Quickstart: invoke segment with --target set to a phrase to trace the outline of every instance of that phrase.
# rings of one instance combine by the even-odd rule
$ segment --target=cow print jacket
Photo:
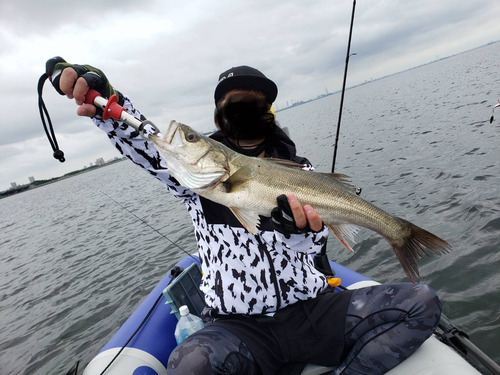
[[[319,252],[328,237],[328,228],[316,233],[295,234],[286,236],[273,230],[269,218],[261,217],[261,229],[258,234],[253,235],[246,231],[228,208],[208,200],[183,187],[169,174],[167,166],[151,142],[145,140],[132,128],[121,122],[111,119],[105,121],[98,115],[92,119],[97,127],[106,132],[111,142],[123,155],[161,181],[171,193],[185,203],[193,222],[203,274],[201,288],[204,293],[207,306],[214,309],[218,314],[262,314],[271,313],[298,301],[313,298],[327,287],[326,277],[315,269],[311,255]],[[295,144],[277,127],[276,140],[270,149],[266,149],[266,155],[293,160],[312,168],[307,160],[295,155]],[[134,107],[130,99],[125,96],[124,108],[131,114],[138,118],[142,116]],[[217,133],[213,138],[217,139]]]

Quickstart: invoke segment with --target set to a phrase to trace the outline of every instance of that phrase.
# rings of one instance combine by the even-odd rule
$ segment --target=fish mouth
[[[166,143],[170,145],[172,145],[172,143],[180,127],[178,123],[172,120],[167,131],[168,139],[166,136]]]
[[[171,121],[165,134],[161,138],[156,136],[151,136],[150,138],[153,143],[157,146],[166,151],[171,151],[178,146],[182,146],[183,142],[182,141],[182,137],[180,129],[181,128],[180,124],[175,121]]]

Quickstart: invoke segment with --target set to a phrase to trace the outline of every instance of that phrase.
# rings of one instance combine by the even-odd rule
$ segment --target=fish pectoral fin
[[[259,215],[252,211],[241,209],[234,207],[230,207],[230,209],[235,216],[240,222],[250,233],[255,234],[258,232],[257,226],[260,224],[260,220]]]
[[[253,177],[254,173],[254,168],[251,166],[246,166],[239,168],[236,172],[229,176],[229,178],[222,183],[226,187],[226,192],[229,193],[234,192],[240,189]]]
[[[346,240],[346,238],[355,245],[356,243],[354,239],[355,234],[359,231],[358,227],[352,224],[336,224],[334,225],[326,225],[332,232],[337,238],[348,250],[353,251],[353,250],[349,244]]]

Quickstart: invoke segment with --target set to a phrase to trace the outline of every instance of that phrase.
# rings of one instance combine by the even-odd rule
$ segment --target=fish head
[[[165,161],[169,171],[179,182],[183,186],[195,190],[200,190],[212,188],[227,176],[229,171],[229,165],[227,151],[223,148],[221,144],[197,132],[188,126],[171,120],[171,122],[166,133],[162,138],[156,135],[150,135],[149,138],[153,143]]]

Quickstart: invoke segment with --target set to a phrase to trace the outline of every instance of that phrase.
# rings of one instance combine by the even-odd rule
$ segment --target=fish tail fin
[[[430,256],[430,253],[440,255],[451,251],[451,245],[447,242],[433,234],[401,218],[397,218],[405,227],[402,239],[396,240],[388,239],[397,257],[410,281],[414,283],[419,280],[419,274],[417,261],[425,255]]]

